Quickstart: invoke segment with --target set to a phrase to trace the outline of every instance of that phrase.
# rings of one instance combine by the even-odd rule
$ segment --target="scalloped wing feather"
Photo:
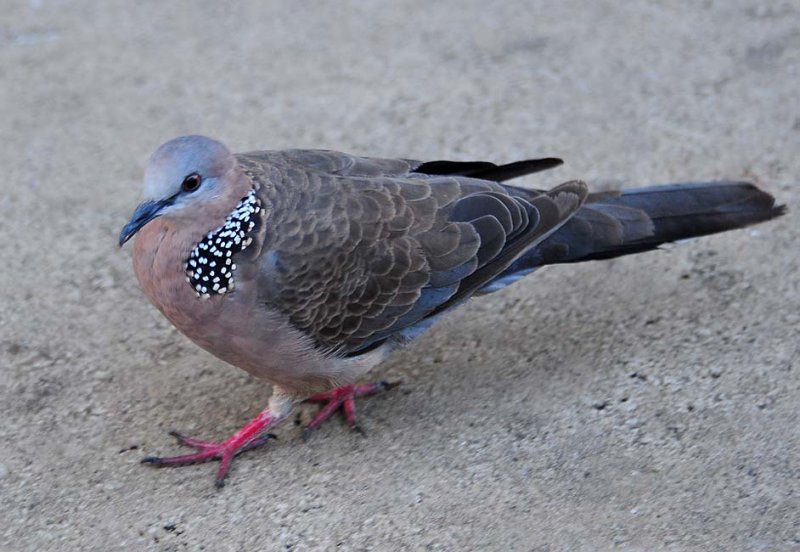
[[[526,248],[549,235],[571,216],[586,197],[585,185],[571,182],[549,192],[516,192],[498,183],[457,175],[423,174],[413,170],[421,164],[411,161],[362,158],[328,151],[291,150],[286,152],[260,152],[238,155],[241,170],[258,186],[265,212],[258,250],[257,290],[264,302],[286,314],[293,325],[310,335],[319,346],[344,354],[355,354],[381,342],[468,297],[507,268]],[[479,166],[480,171],[497,170],[497,166]]]

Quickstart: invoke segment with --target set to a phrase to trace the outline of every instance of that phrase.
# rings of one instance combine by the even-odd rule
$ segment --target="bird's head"
[[[228,191],[230,181],[235,178],[236,159],[222,143],[203,136],[194,135],[175,138],[160,146],[151,156],[146,167],[144,181],[144,201],[137,207],[130,220],[121,231],[119,241],[120,247],[149,222],[158,217],[174,217],[190,216],[195,209],[204,205],[211,205]]]

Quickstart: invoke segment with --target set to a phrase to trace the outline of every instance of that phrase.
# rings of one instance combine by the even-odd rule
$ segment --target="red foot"
[[[219,488],[224,487],[224,481],[234,457],[243,452],[260,446],[276,436],[262,433],[276,422],[270,410],[265,408],[259,415],[222,443],[211,442],[187,437],[175,432],[170,432],[171,435],[175,436],[180,444],[194,448],[198,451],[197,453],[172,457],[159,457],[149,456],[142,459],[142,463],[148,463],[158,467],[167,466],[180,466],[220,459],[220,464],[214,484]]]
[[[308,437],[326,421],[341,407],[348,425],[355,430],[363,434],[363,430],[358,426],[356,413],[355,398],[372,394],[395,387],[399,383],[389,383],[381,381],[373,384],[343,386],[330,391],[313,395],[306,400],[310,402],[326,403],[304,430],[303,435],[305,441]]]

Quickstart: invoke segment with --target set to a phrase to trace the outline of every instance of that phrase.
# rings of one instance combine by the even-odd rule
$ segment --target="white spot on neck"
[[[236,266],[231,260],[232,255],[246,249],[252,242],[252,238],[247,235],[256,225],[255,217],[264,213],[260,200],[256,195],[255,190],[251,190],[237,205],[233,211],[226,219],[222,226],[210,232],[195,246],[186,262],[185,268],[189,283],[199,297],[207,298],[213,295],[221,295],[233,289]],[[213,282],[213,286],[209,289],[209,282]],[[218,264],[221,268],[217,269]]]

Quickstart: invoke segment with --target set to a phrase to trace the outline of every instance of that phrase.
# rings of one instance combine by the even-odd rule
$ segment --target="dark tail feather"
[[[417,167],[414,172],[432,175],[459,175],[474,178],[499,182],[550,169],[563,164],[563,160],[556,158],[542,158],[519,161],[503,165],[497,165],[493,163],[480,161],[472,162],[442,161],[433,161],[424,163]]]
[[[572,219],[541,244],[518,259],[502,276],[509,276],[516,272],[527,271],[546,264],[577,262],[611,258],[651,250],[664,243],[741,228],[777,217],[786,212],[786,205],[777,206],[773,197],[752,184],[743,182],[709,182],[666,185],[626,190],[619,192],[591,194],[583,206]]]

